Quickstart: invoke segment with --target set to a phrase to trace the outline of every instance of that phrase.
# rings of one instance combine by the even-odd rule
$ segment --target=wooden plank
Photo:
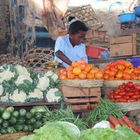
[[[101,88],[90,88],[90,96],[101,96]]]
[[[85,105],[80,105],[76,106],[78,105],[73,105],[71,106],[73,111],[79,111],[88,110],[88,105],[90,105],[94,108],[96,104],[87,104]]]
[[[87,105],[82,105],[76,106],[78,105],[72,105],[72,110],[77,111],[81,111],[79,110],[83,111],[81,110],[87,110]]]
[[[100,88],[90,88],[91,92],[91,95],[89,93],[89,88],[78,88],[72,87],[63,86],[61,87],[61,91],[62,91],[64,96],[67,97],[75,97],[82,96],[80,97],[89,96],[90,95],[91,96],[96,95],[94,96],[100,95]]]
[[[115,36],[117,37],[112,37],[110,40],[110,44],[117,44],[128,43],[132,43],[132,36]]]
[[[100,97],[97,97],[93,98],[80,98],[72,99],[68,99],[65,101],[72,104],[77,103],[84,103],[95,102],[99,102],[100,101]]]

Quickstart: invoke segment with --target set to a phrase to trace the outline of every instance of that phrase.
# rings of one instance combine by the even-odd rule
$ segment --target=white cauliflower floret
[[[0,85],[0,96],[2,96],[4,91],[4,89],[2,85]]]
[[[1,83],[5,80],[6,81],[11,80],[11,77],[12,79],[15,75],[15,73],[14,73],[9,70],[4,70],[4,71],[0,73],[0,83]]]
[[[3,102],[8,102],[9,98],[8,97],[8,93],[4,94],[6,95],[0,97],[0,100]]]
[[[45,76],[49,77],[47,76],[51,76],[55,73],[51,71],[49,71],[45,73]]]
[[[20,65],[16,65],[15,68],[16,69],[18,74],[21,75],[25,75],[30,76],[30,74],[26,68]]]
[[[10,99],[15,102],[25,103],[24,102],[26,101],[27,97],[26,93],[22,91],[18,92],[18,89],[14,91],[12,96],[11,94],[9,97],[9,99]]]
[[[39,89],[42,91],[45,91],[49,86],[49,82],[50,82],[49,78],[48,78],[44,76],[45,77],[40,77],[39,80],[37,87]]]
[[[43,92],[42,92],[38,89],[36,89],[32,92],[30,92],[28,98],[32,98],[43,99]]]
[[[43,76],[45,76],[49,77],[50,76],[53,80],[55,83],[58,79],[58,78],[57,74],[53,73],[55,72],[49,71]]]
[[[56,88],[52,88],[54,89],[50,89],[47,93],[46,97],[49,103],[50,102],[58,102],[60,100],[61,96],[56,96],[56,92],[58,92],[60,91]]]
[[[24,75],[19,75],[16,81],[15,82],[15,83],[17,86],[24,83],[24,80],[28,80],[29,81],[32,83],[33,81],[31,78],[31,77]]]

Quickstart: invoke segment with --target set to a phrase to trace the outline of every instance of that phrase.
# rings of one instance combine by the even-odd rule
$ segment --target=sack
[[[60,32],[62,32],[62,30],[65,30],[65,26],[63,21],[62,19],[66,10],[67,9],[69,0],[43,0],[43,6],[42,17],[43,25],[46,27],[50,34],[52,38],[53,39],[55,40],[59,35]],[[57,7],[57,5],[61,6],[63,7]]]

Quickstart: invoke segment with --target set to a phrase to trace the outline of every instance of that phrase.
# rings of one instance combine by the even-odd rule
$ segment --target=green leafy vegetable
[[[120,127],[122,126],[118,126],[116,130],[110,129],[111,128],[99,129],[101,128],[95,129],[89,129],[82,132],[81,135],[80,140],[140,140],[140,135],[137,134],[132,130],[126,126]]]
[[[77,127],[73,124],[72,124],[65,122],[48,122],[48,123],[39,129],[34,131],[36,132],[35,133],[33,137],[33,140],[78,140],[79,135],[80,131],[79,131],[78,127]]]

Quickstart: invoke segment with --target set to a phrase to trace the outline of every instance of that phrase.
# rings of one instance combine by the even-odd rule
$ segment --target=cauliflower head
[[[45,91],[49,86],[50,81],[48,77],[44,76],[43,77],[39,77],[39,79],[37,87],[39,89],[42,91]]]
[[[28,98],[32,98],[43,99],[43,92],[38,89],[36,89],[32,92],[30,92]]]
[[[59,95],[59,96],[55,94],[60,93],[59,89],[55,88],[53,88],[51,89],[47,92],[46,98],[48,101],[49,102],[59,102],[60,98],[61,100],[61,95]]]
[[[55,72],[49,71],[45,74],[45,76],[50,77],[55,83],[58,79],[58,78],[57,74],[53,73]]]
[[[31,82],[32,84],[33,81],[30,76],[24,75],[19,75],[16,81],[15,82],[15,83],[17,86],[24,83],[24,80],[27,80]]]
[[[14,102],[18,102],[22,103],[26,102],[27,96],[25,92],[21,91],[19,92],[17,88],[13,93],[13,95],[10,95],[9,98],[11,100]]]
[[[4,82],[2,81],[7,81],[11,80],[11,77],[12,79],[15,75],[15,73],[10,71],[11,70],[6,69],[8,70],[4,70],[4,71],[0,73],[0,83]]]
[[[8,102],[9,98],[8,94],[9,95],[7,92],[5,95],[0,97],[1,102]]]
[[[53,71],[49,71],[45,73],[45,76],[49,77],[47,76],[51,76],[55,73]]]
[[[30,77],[30,74],[26,68],[20,65],[16,65],[15,68],[18,74],[21,75],[25,75],[29,77]]]

